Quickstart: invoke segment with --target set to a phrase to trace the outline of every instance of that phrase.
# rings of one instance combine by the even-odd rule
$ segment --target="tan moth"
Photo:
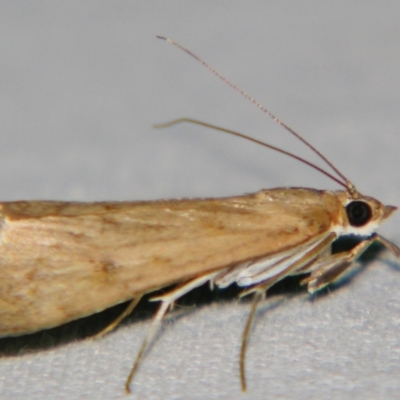
[[[178,47],[196,59],[218,77],[244,96],[315,152],[332,170],[336,176],[293,154],[242,134],[191,119],[180,119],[161,126],[168,126],[180,122],[191,122],[236,135],[283,153],[313,167],[343,186],[345,190],[327,191],[303,188],[279,188],[263,190],[253,194],[225,198],[203,199],[89,203],[45,201],[20,201],[0,203],[0,337],[22,335],[53,327],[100,311],[119,303],[132,301],[122,315],[98,335],[103,336],[131,312],[143,296],[161,288],[176,284],[175,289],[152,300],[161,302],[126,383],[127,390],[145,351],[163,317],[178,299],[193,289],[205,283],[224,288],[232,284],[245,288],[243,295],[254,294],[254,303],[243,334],[240,367],[242,389],[246,390],[244,360],[248,333],[258,304],[271,286],[290,275],[309,274],[301,281],[312,294],[343,276],[372,242],[380,242],[400,258],[400,249],[374,231],[395,211],[397,207],[384,205],[374,198],[362,195],[351,182],[318,151],[299,135],[253,99],[188,50],[170,39],[161,38]],[[338,237],[355,234],[363,239],[353,249],[333,254],[330,247]]]

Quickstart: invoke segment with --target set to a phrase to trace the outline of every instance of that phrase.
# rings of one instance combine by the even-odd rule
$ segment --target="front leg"
[[[382,237],[377,234],[373,234],[372,236],[364,240],[352,249],[341,253],[330,255],[322,258],[315,263],[312,269],[310,276],[303,280],[301,284],[307,284],[307,289],[311,294],[338,280],[346,274],[354,265],[355,260],[374,242],[378,241],[394,253],[398,258],[400,255],[400,249]]]

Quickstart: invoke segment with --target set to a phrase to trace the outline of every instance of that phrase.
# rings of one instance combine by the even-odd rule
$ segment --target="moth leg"
[[[325,257],[316,262],[317,266],[313,268],[311,275],[302,281],[301,284],[307,284],[307,289],[311,294],[338,280],[346,274],[354,266],[354,262],[372,243],[377,241],[386,247],[398,257],[400,256],[400,249],[379,235],[374,233],[372,236],[364,240],[352,249],[348,251]]]
[[[257,307],[261,300],[265,299],[266,293],[269,288],[279,281],[288,276],[295,274],[298,269],[315,262],[320,254],[326,250],[326,249],[336,237],[336,233],[331,233],[315,246],[309,249],[305,254],[279,273],[272,277],[271,277],[260,283],[252,286],[248,289],[243,291],[239,297],[243,297],[254,292],[254,301],[243,333],[240,356],[240,374],[242,391],[245,392],[247,387],[245,372],[245,358],[249,333],[256,311]]]
[[[171,291],[163,295],[151,298],[150,301],[161,301],[161,304],[152,321],[149,329],[142,343],[133,365],[125,383],[125,389],[127,393],[131,393],[130,385],[146,350],[154,337],[161,323],[163,318],[168,311],[178,299],[190,291],[202,285],[208,281],[212,281],[221,271],[218,271],[202,275],[192,280],[186,282],[178,286]]]
[[[254,293],[254,301],[242,337],[242,344],[240,356],[240,373],[242,390],[246,392],[245,361],[245,357],[248,338],[250,330],[259,302],[265,298],[268,289],[280,280],[287,276],[305,272],[311,271],[311,275],[300,283],[304,284],[308,284],[308,290],[311,294],[341,277],[353,263],[373,242],[378,241],[392,252],[396,256],[400,259],[400,248],[378,234],[374,234],[369,238],[363,241],[350,251],[333,255],[326,252],[330,251],[329,245],[336,236],[332,233],[323,241],[303,255],[303,257],[289,266],[279,274],[266,280],[243,291],[240,296],[241,297]]]
[[[138,303],[139,303],[143,296],[143,294],[141,294],[132,299],[132,300],[127,307],[118,317],[102,330],[91,338],[96,339],[98,339],[102,337],[109,332],[116,328],[122,320],[130,314],[136,307]]]
[[[250,313],[246,322],[245,328],[242,335],[242,340],[241,347],[239,365],[240,363],[240,372],[241,388],[243,392],[246,392],[247,388],[245,369],[245,357],[247,348],[247,344],[250,331],[256,312],[258,306],[261,300],[265,299],[265,292],[259,293],[261,292],[255,292],[254,299]]]
[[[143,341],[134,363],[128,376],[125,385],[125,389],[127,393],[131,393],[130,384],[138,368],[140,362],[146,349],[148,344],[152,339],[157,331],[160,324],[170,305],[170,304],[166,302],[162,302],[157,312],[154,317],[149,330],[146,335]]]

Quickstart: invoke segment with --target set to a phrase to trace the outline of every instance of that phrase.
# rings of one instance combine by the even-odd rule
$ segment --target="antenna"
[[[334,178],[327,172],[299,157],[280,149],[274,148],[276,150],[280,152],[291,156],[315,168],[331,178],[336,182],[347,188],[350,193],[354,195],[357,193],[355,187],[349,179],[343,174],[319,151],[300,135],[273,114],[260,103],[247,93],[226,78],[195,54],[183,46],[171,39],[161,36],[155,36],[159,39],[164,40],[180,49],[196,60],[221,80],[247,99],[263,112],[269,116],[272,120],[281,126],[308,147],[328,165],[343,181],[342,182],[335,178]],[[253,139],[245,135],[230,131],[230,133],[258,142],[256,139]],[[223,128],[208,126],[223,131]],[[273,148],[271,145],[261,142],[268,147]],[[193,123],[202,124],[197,121]],[[209,124],[203,124],[206,126]]]
[[[185,122],[203,126],[212,129],[220,131],[234,135],[253,142],[278,152],[288,156],[297,160],[315,169],[321,173],[325,175],[340,185],[348,189],[347,184],[338,179],[334,176],[328,172],[321,168],[315,164],[310,162],[303,158],[292,153],[275,146],[269,144],[265,142],[244,134],[239,132],[228,129],[211,124],[201,121],[189,118],[181,118],[179,119],[173,120],[165,123],[152,125],[155,128],[165,128],[181,123]]]

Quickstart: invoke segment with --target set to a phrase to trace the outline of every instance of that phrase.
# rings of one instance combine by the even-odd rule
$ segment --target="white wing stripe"
[[[239,286],[243,287],[256,284],[278,275],[280,273],[300,259],[313,248],[317,246],[328,237],[326,235],[322,235],[316,239],[314,238],[306,243],[292,248],[286,251],[252,261],[239,264],[228,271],[224,271],[223,273],[216,277],[214,283],[220,288],[224,288],[235,282]],[[297,267],[300,268],[310,261],[308,260]]]

